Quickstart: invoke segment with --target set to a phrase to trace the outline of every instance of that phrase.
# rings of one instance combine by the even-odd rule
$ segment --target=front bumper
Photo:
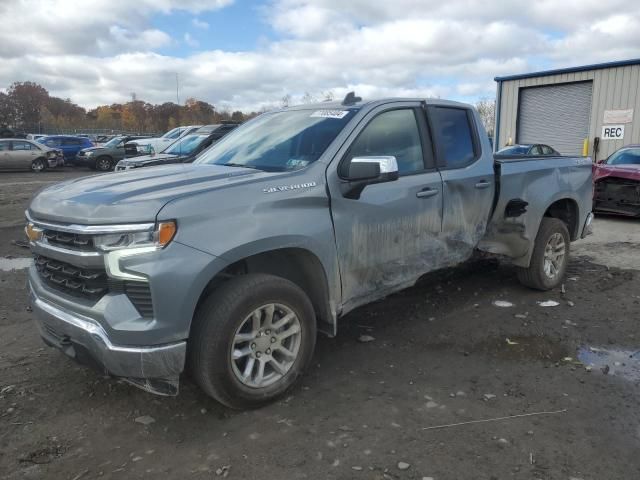
[[[32,306],[40,333],[45,343],[60,350],[68,356],[82,363],[91,365],[106,373],[126,379],[139,386],[155,393],[166,394],[177,394],[178,378],[184,367],[186,352],[186,342],[182,341],[169,344],[152,346],[123,346],[114,344],[102,326],[90,317],[69,310],[38,295],[37,288],[30,280],[29,285]]]

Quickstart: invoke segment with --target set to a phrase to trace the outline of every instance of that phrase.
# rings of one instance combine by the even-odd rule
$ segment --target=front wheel
[[[211,294],[199,308],[195,316],[189,341],[189,366],[192,376],[206,393],[231,408],[253,408],[268,403],[284,393],[304,371],[312,357],[316,336],[316,324],[314,310],[308,297],[297,285],[283,278],[262,274],[249,274],[236,277],[226,282]]]
[[[43,159],[34,159],[31,165],[31,170],[38,173],[42,172],[46,169],[46,165]]]
[[[563,221],[545,216],[542,221],[535,241],[533,253],[529,267],[518,269],[518,278],[523,285],[536,289],[545,291],[557,287],[561,282],[566,272],[569,257],[570,245],[570,236],[566,225]]]
[[[113,166],[113,163],[111,158],[104,156],[97,158],[95,164],[95,168],[100,171],[106,172],[111,170]]]

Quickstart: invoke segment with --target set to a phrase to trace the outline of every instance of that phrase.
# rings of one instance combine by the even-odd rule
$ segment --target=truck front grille
[[[49,244],[65,248],[70,248],[75,250],[88,251],[94,251],[95,249],[93,239],[91,235],[86,235],[70,233],[52,230],[45,230],[43,234]]]
[[[104,268],[100,269],[85,269],[63,262],[52,259],[38,254],[35,258],[35,265],[43,281],[53,288],[68,294],[90,299],[98,299],[108,292],[107,276]]]

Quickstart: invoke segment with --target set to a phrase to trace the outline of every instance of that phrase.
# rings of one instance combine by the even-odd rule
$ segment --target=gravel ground
[[[426,276],[413,288],[357,310],[343,319],[337,339],[319,338],[313,368],[282,401],[256,411],[236,413],[205,397],[188,378],[183,378],[179,397],[157,397],[75,364],[40,341],[26,300],[24,260],[29,252],[10,242],[22,238],[22,215],[29,197],[44,184],[89,172],[69,170],[39,174],[0,173],[0,478],[15,479],[163,478],[362,479],[634,479],[640,478],[640,361],[629,356],[640,349],[640,272],[640,259],[638,221],[608,218],[595,220],[596,235],[577,244],[563,290],[535,292],[519,286],[512,267],[483,260]],[[556,301],[558,306],[544,307],[539,302]],[[508,308],[494,305],[497,300],[511,303]],[[553,413],[506,418],[540,412]]]

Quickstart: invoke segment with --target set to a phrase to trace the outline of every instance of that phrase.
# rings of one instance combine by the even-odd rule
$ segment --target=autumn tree
[[[8,88],[7,95],[12,98],[13,103],[15,110],[15,117],[14,121],[16,125],[27,126],[33,126],[38,124],[40,120],[40,110],[46,103],[49,97],[48,91],[35,82],[15,82]]]

